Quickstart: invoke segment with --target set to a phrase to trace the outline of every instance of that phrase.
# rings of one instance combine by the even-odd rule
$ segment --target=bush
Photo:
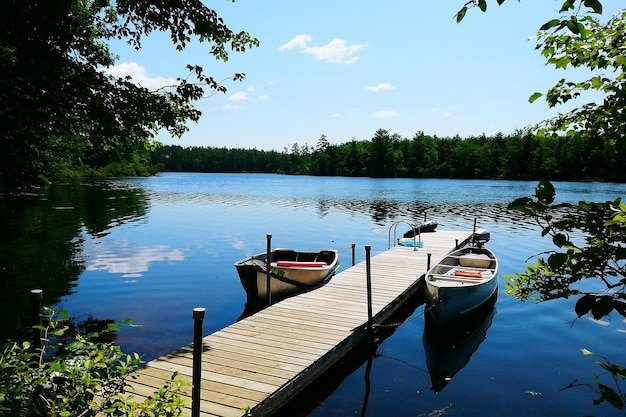
[[[176,379],[176,373],[146,401],[135,402],[129,392],[128,376],[143,362],[138,354],[124,354],[117,345],[100,341],[101,332],[68,337],[68,313],[63,310],[57,312],[45,307],[42,314],[45,326],[35,326],[42,334],[41,347],[35,347],[28,340],[21,343],[9,342],[2,347],[0,353],[0,415],[25,417],[52,416],[56,417],[109,415],[114,416],[181,416],[184,405],[180,392],[184,383]],[[104,333],[118,332],[118,324],[109,323]]]

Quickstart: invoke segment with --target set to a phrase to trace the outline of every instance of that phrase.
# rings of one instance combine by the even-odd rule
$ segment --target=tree
[[[553,107],[581,97],[585,91],[593,90],[606,94],[602,103],[588,103],[571,111],[544,122],[535,127],[540,135],[578,134],[593,138],[603,135],[616,143],[623,143],[626,138],[626,115],[623,110],[626,106],[626,52],[624,48],[626,41],[626,8],[603,24],[597,16],[602,15],[603,7],[599,0],[564,0],[558,17],[551,19],[542,25],[537,35],[536,49],[546,58],[546,63],[558,69],[575,68],[587,68],[590,72],[589,78],[582,81],[569,81],[562,79],[545,93],[536,92],[530,96],[529,101],[533,102],[544,96],[549,106]],[[487,0],[473,0],[468,2],[457,12],[456,19],[460,22],[470,7],[477,6],[483,11],[487,10]],[[506,0],[496,0],[500,6]]]
[[[192,39],[211,44],[209,54],[225,62],[228,58],[228,49],[239,52],[258,45],[258,41],[245,32],[233,33],[215,13],[199,0],[172,1],[168,0],[63,0],[52,2],[41,0],[10,1],[0,21],[0,75],[2,82],[0,93],[0,136],[3,140],[0,161],[0,185],[28,184],[52,178],[64,169],[114,158],[116,152],[123,154],[152,146],[155,135],[163,128],[178,136],[185,132],[187,121],[197,121],[201,114],[192,104],[206,95],[205,90],[224,92],[226,88],[196,65],[186,65],[189,73],[177,79],[176,84],[153,91],[133,83],[130,78],[117,78],[102,70],[114,65],[117,58],[107,45],[110,40],[120,39],[139,50],[144,38],[155,31],[169,32],[175,50],[183,50]],[[245,74],[234,74],[233,80],[241,80]]]

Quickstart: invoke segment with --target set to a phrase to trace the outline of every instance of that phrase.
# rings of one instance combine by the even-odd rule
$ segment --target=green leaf
[[[547,205],[551,204],[554,200],[555,195],[556,191],[553,185],[548,181],[540,181],[535,190],[535,194],[538,200],[542,203]]]
[[[594,319],[598,320],[608,315],[613,309],[613,296],[602,296],[596,298],[595,302],[592,306],[591,311]]]
[[[540,28],[540,30],[544,31],[549,29],[560,24],[561,22],[561,20],[557,19],[553,19],[543,24]]]
[[[601,396],[599,400],[594,400],[594,404],[598,404],[606,400],[614,407],[620,410],[624,410],[624,403],[619,394],[609,387],[603,384],[597,384],[601,392]]]
[[[558,233],[553,236],[553,243],[558,247],[562,247],[568,243],[568,239],[566,235],[563,233]]]
[[[58,311],[57,310],[56,314],[60,322],[61,321],[68,320],[69,318],[69,313],[64,309],[62,309]]]
[[[478,6],[482,12],[485,12],[487,9],[487,4],[486,0],[478,0]]]
[[[529,98],[528,101],[531,103],[535,102],[538,99],[543,96],[543,93],[538,92],[534,92]]]
[[[567,261],[568,259],[568,255],[563,253],[553,253],[548,259],[548,264],[553,270],[561,268]]]
[[[561,10],[560,8],[559,13],[567,12],[569,10],[573,10],[575,6],[575,0],[566,0],[562,5]]]
[[[614,300],[613,304],[614,309],[622,316],[626,318],[626,303],[616,300]]]
[[[466,14],[468,9],[467,6],[464,6],[456,15],[456,22],[459,23],[462,21]]]
[[[570,31],[575,34],[580,34],[580,29],[578,24],[573,19],[568,21],[567,22],[567,26]]]
[[[577,300],[575,307],[575,312],[579,318],[588,313],[593,305],[595,301],[595,296],[591,295],[586,295]],[[591,353],[583,348],[583,355],[585,351]]]
[[[593,10],[593,13],[602,14],[603,10],[603,6],[599,0],[584,0],[583,2],[584,6],[589,8]]]
[[[56,329],[50,332],[51,335],[59,337],[62,336],[65,332],[65,328],[59,328],[61,329]]]
[[[533,201],[531,198],[527,197],[521,197],[523,198],[519,198],[508,204],[508,208],[514,210],[516,210],[524,212],[529,212],[528,208],[528,204],[532,202]]]

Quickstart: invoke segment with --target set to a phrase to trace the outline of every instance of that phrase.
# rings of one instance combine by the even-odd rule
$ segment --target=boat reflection
[[[485,339],[487,331],[491,325],[496,312],[495,304],[497,297],[497,292],[488,300],[479,307],[466,314],[463,318],[443,327],[439,326],[430,314],[425,315],[425,324],[423,336],[423,342],[427,365],[431,378],[432,390],[436,392],[443,390],[456,374],[468,364],[471,357]]]

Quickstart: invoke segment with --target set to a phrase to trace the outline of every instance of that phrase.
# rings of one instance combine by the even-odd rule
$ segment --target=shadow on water
[[[370,375],[374,360],[380,356],[377,352],[377,348],[388,338],[394,334],[398,327],[414,314],[416,309],[424,304],[423,292],[418,291],[418,293],[382,324],[375,327],[374,339],[368,339],[356,346],[346,355],[282,407],[273,417],[306,417],[321,404],[327,398],[351,375],[365,364],[363,399],[361,409],[361,417],[366,415],[370,394],[371,382]]]
[[[144,189],[120,187],[104,182],[73,182],[54,185],[37,192],[6,192],[0,196],[0,292],[0,340],[15,339],[26,335],[31,324],[31,306],[30,291],[36,288],[44,290],[43,305],[55,305],[61,297],[72,293],[79,277],[84,272],[83,247],[85,234],[94,237],[106,235],[109,229],[124,223],[137,220],[145,216],[148,207]]]
[[[439,392],[445,388],[455,375],[465,367],[486,337],[487,332],[491,325],[496,312],[495,306],[497,297],[497,291],[492,297],[476,309],[466,314],[462,318],[443,327],[439,327],[433,317],[429,314],[425,314],[425,323],[423,337],[423,342],[428,370],[430,374],[433,391]]]

